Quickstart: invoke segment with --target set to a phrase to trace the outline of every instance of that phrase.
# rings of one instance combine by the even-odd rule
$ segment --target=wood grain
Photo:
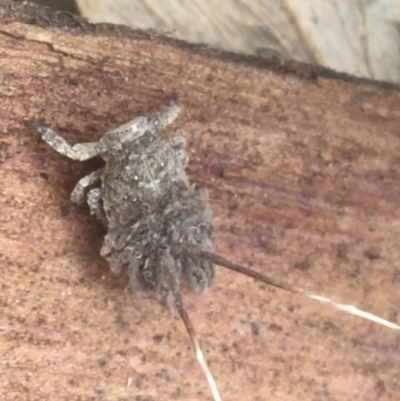
[[[185,111],[166,135],[184,135],[188,140],[191,180],[209,189],[220,253],[270,275],[340,301],[351,303],[399,324],[400,196],[400,95],[398,87],[353,78],[308,65],[230,54],[165,38],[156,34],[107,25],[90,25],[77,17],[38,8],[27,3],[4,1],[0,5],[0,101],[0,393],[3,400],[210,400],[209,390],[193,356],[179,318],[158,304],[151,295],[130,292],[124,280],[112,276],[98,254],[102,239],[102,229],[85,208],[62,214],[76,180],[92,169],[96,161],[82,165],[59,156],[26,127],[27,120],[48,124],[72,142],[90,141],[131,118],[157,109],[175,90]],[[396,401],[400,392],[400,339],[398,333],[296,296],[265,286],[221,269],[211,290],[201,298],[185,293],[188,307],[224,400],[275,400]]]

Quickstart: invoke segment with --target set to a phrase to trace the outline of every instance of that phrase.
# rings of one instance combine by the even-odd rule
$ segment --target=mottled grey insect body
[[[184,149],[185,141],[184,137],[161,138],[161,130],[173,122],[179,113],[179,106],[173,101],[164,106],[154,118],[140,117],[106,134],[97,142],[71,146],[61,137],[53,131],[47,128],[35,126],[47,143],[60,153],[76,160],[85,160],[98,155],[106,162],[105,167],[90,174],[79,181],[71,195],[71,200],[75,203],[82,204],[87,200],[91,213],[96,215],[106,227],[107,231],[100,254],[106,259],[114,272],[127,271],[134,286],[144,285],[153,289],[162,300],[166,300],[173,290],[167,276],[174,270],[177,276],[182,276],[194,292],[201,292],[211,285],[214,275],[214,265],[209,261],[196,257],[191,257],[182,244],[191,243],[206,251],[213,251],[214,231],[211,223],[207,197],[207,193],[190,184],[185,171],[188,159]],[[100,186],[87,191],[88,187],[98,182]]]

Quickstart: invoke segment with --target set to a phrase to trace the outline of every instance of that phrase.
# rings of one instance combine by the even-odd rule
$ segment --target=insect
[[[141,116],[116,129],[108,132],[97,142],[76,144],[72,146],[54,131],[46,127],[30,124],[32,128],[41,134],[43,140],[59,153],[77,161],[84,161],[99,155],[105,162],[105,166],[80,179],[71,194],[71,202],[81,205],[87,202],[91,212],[103,223],[107,230],[101,250],[101,256],[107,260],[112,271],[116,273],[127,272],[133,288],[150,288],[162,302],[169,304],[176,308],[185,326],[198,361],[202,367],[215,401],[221,400],[217,387],[204,358],[193,326],[184,305],[180,290],[180,278],[196,293],[201,293],[212,285],[215,274],[215,265],[222,266],[279,288],[330,304],[336,308],[385,325],[399,331],[400,326],[348,305],[338,304],[328,299],[301,289],[278,282],[257,272],[230,261],[214,252],[214,233],[206,191],[198,188],[190,183],[185,171],[188,161],[184,148],[186,139],[176,136],[166,140],[161,137],[162,130],[174,122],[180,111],[175,96],[151,118]]]

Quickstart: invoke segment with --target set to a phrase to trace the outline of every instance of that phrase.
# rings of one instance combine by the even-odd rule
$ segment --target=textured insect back
[[[212,253],[214,249],[214,228],[210,221],[210,210],[208,204],[208,200],[207,191],[191,186],[179,199],[176,210],[179,210],[179,215],[175,219],[175,233],[171,231],[171,250],[176,258],[179,262],[181,272],[186,282],[193,291],[199,294],[211,286],[215,275],[215,270],[214,263],[202,258],[200,258],[185,251],[187,243],[194,244]]]
[[[100,142],[104,145],[101,150],[107,165],[103,168],[101,188],[103,206],[106,217],[108,231],[100,254],[108,261],[112,270],[116,272],[127,270],[134,288],[144,284],[154,290],[161,299],[165,299],[164,276],[160,270],[160,257],[158,253],[159,247],[168,246],[175,261],[175,272],[182,276],[193,290],[200,292],[209,286],[214,276],[214,268],[211,262],[192,258],[182,251],[179,241],[187,241],[197,244],[206,250],[212,251],[214,239],[213,228],[210,222],[209,208],[206,193],[189,184],[185,169],[188,160],[183,148],[185,142],[183,138],[177,137],[167,140],[162,140],[160,129],[174,121],[180,108],[172,101],[151,119],[134,119],[131,126],[127,124],[106,134]],[[124,142],[114,146],[119,137]],[[112,148],[107,151],[107,145]]]

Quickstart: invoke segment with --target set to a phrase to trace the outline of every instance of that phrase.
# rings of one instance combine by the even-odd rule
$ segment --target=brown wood
[[[0,67],[2,82],[0,94],[0,392],[4,400],[210,400],[208,387],[193,356],[181,321],[151,297],[126,290],[126,281],[113,277],[98,255],[103,233],[99,224],[83,209],[62,215],[75,181],[93,168],[94,162],[80,164],[59,156],[25,126],[27,120],[46,123],[73,142],[95,140],[107,130],[140,114],[152,112],[176,90],[184,110],[179,120],[165,135],[180,134],[187,136],[191,179],[209,189],[220,253],[270,275],[340,301],[351,303],[400,324],[400,247],[400,95],[398,87],[356,79],[312,66],[225,53],[164,38],[155,34],[107,25],[93,26],[75,16],[5,0],[0,5]],[[213,288],[202,297],[185,294],[189,310],[224,400],[277,400],[394,401],[399,399],[400,337],[396,332],[280,290],[269,288],[220,268]]]

